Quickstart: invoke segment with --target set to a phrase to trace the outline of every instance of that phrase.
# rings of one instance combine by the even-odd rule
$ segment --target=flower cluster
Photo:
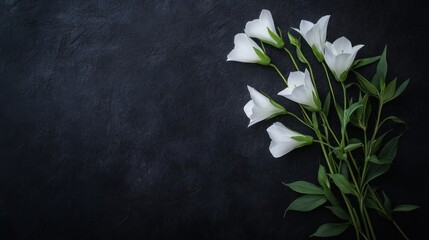
[[[355,59],[358,52],[364,45],[353,45],[346,37],[342,36],[332,42],[327,41],[327,31],[330,15],[323,16],[315,23],[304,20],[300,22],[299,28],[293,28],[305,41],[311,49],[317,62],[323,66],[329,87],[329,91],[323,101],[316,85],[321,81],[314,76],[310,62],[301,50],[301,40],[287,32],[287,40],[295,49],[298,62],[285,43],[280,28],[276,28],[270,11],[262,10],[258,19],[247,22],[243,33],[234,36],[234,48],[227,56],[227,61],[251,63],[272,67],[279,75],[287,86],[277,94],[297,104],[301,109],[301,117],[291,112],[268,96],[248,86],[251,99],[244,107],[244,112],[250,120],[248,127],[264,120],[274,118],[280,115],[288,115],[294,118],[313,131],[315,136],[305,135],[290,129],[277,121],[266,129],[271,141],[269,149],[273,157],[278,158],[297,148],[317,142],[320,146],[328,168],[320,164],[318,174],[319,186],[302,180],[284,185],[303,195],[292,202],[286,210],[290,210],[308,212],[328,202],[327,208],[344,222],[338,223],[327,223],[320,226],[312,236],[327,237],[339,235],[350,226],[354,228],[357,239],[376,239],[375,233],[367,209],[374,209],[377,213],[393,223],[403,237],[409,239],[393,218],[392,212],[410,211],[419,207],[415,205],[402,205],[392,208],[390,200],[385,193],[372,186],[372,180],[387,172],[396,155],[400,135],[392,138],[383,146],[384,138],[390,131],[380,134],[381,126],[387,121],[398,123],[405,123],[399,117],[391,116],[381,119],[383,106],[400,95],[407,88],[408,80],[397,86],[397,79],[386,82],[387,72],[386,47],[380,56],[359,59]],[[264,44],[286,51],[295,69],[286,78],[268,55]],[[374,77],[370,81],[358,72],[359,68],[368,66],[378,61]],[[331,104],[335,107],[340,127],[335,130],[328,119]],[[342,88],[342,101],[338,101],[332,86],[331,75]],[[373,127],[370,118],[372,108],[370,98],[374,98],[379,104]],[[347,96],[347,92],[354,86],[359,86],[357,102]],[[363,131],[360,137],[347,132],[349,124]],[[345,84],[351,71],[354,75],[356,83]],[[334,193],[341,193],[339,199]],[[299,62],[305,66],[300,68]],[[258,39],[260,44],[253,40]],[[352,202],[350,198],[356,198]]]

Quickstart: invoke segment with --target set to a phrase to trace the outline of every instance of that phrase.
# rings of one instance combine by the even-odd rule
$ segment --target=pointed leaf
[[[304,195],[294,200],[288,207],[285,212],[292,210],[294,211],[309,212],[322,205],[327,201],[326,197],[322,195]]]
[[[390,100],[388,101],[391,101],[399,96],[406,88],[409,82],[409,79],[408,79],[402,83],[396,90],[394,94]]]
[[[327,208],[335,215],[339,218],[345,220],[349,220],[349,216],[347,212],[341,207],[339,206],[326,206],[326,208]]]
[[[383,163],[387,164],[391,163],[394,159],[397,153],[397,147],[399,139],[401,135],[398,136],[390,140],[383,148],[380,153],[378,157],[380,162]]]
[[[387,172],[390,167],[390,164],[382,164],[378,165],[371,165],[371,166],[368,171],[365,182],[365,185],[372,180],[380,176],[386,172]]]
[[[320,226],[319,227],[316,231],[316,232],[311,235],[310,237],[332,237],[337,236],[344,232],[349,226],[349,223],[327,223]]]
[[[383,121],[390,120],[396,123],[401,124],[406,124],[405,121],[396,116],[392,116],[394,115],[390,116],[383,120]]]
[[[385,46],[385,47],[378,63],[376,72],[372,80],[372,84],[379,89],[381,89],[381,87],[385,81],[387,73],[387,61],[386,56],[387,50],[387,46]]]
[[[333,180],[335,184],[340,190],[342,192],[345,194],[352,194],[357,195],[356,191],[353,187],[353,186],[343,175],[339,174],[334,174],[330,176]]]
[[[332,94],[328,93],[325,99],[325,101],[323,105],[322,112],[326,115],[324,116],[328,116],[331,102],[331,95]]]
[[[318,125],[319,127],[318,123],[317,116],[315,112],[313,112],[312,115],[312,119],[313,127],[316,129],[318,129]]]
[[[384,203],[383,205],[384,209],[388,214],[390,216],[392,211],[391,202],[387,195],[386,195],[384,191],[383,191]]]
[[[359,83],[360,88],[365,92],[373,96],[377,96],[376,97],[380,94],[379,93],[376,87],[364,77],[360,74],[355,71],[352,72],[354,72]]]
[[[397,79],[395,78],[394,80],[389,83],[383,92],[383,96],[384,102],[388,102],[393,96],[396,90],[396,85]]]
[[[358,143],[352,143],[348,145],[344,148],[344,151],[349,152],[354,150],[364,145],[360,142]]]
[[[404,205],[399,205],[392,210],[395,212],[405,212],[412,211],[421,207],[416,205],[410,205],[406,204]]]
[[[388,132],[391,132],[389,131],[387,132],[386,132],[376,139],[371,143],[372,147],[371,145],[371,154],[374,154],[379,148],[380,147],[384,137],[386,136]]]
[[[318,181],[321,186],[325,188],[329,188],[329,180],[328,180],[325,167],[323,165],[319,165],[318,174]]]
[[[363,67],[371,64],[379,60],[380,58],[380,56],[377,56],[373,57],[366,58],[360,59],[358,59],[354,61],[351,68],[354,69]]]
[[[287,186],[294,191],[299,193],[306,194],[310,194],[323,195],[324,193],[324,192],[323,188],[320,187],[313,184],[309,182],[303,181],[298,181],[287,184],[285,183],[282,183]]]

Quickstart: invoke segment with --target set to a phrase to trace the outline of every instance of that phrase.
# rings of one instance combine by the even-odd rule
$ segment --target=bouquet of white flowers
[[[310,62],[301,50],[301,40],[288,32],[287,37],[293,51],[286,47],[280,29],[276,28],[270,11],[263,9],[258,19],[247,22],[243,33],[237,34],[234,39],[234,49],[227,55],[227,61],[233,61],[258,64],[271,67],[277,72],[287,87],[277,94],[300,105],[300,114],[292,113],[268,96],[248,86],[251,99],[244,107],[244,112],[250,120],[249,126],[280,115],[289,115],[313,131],[314,136],[308,136],[289,129],[280,122],[276,122],[266,129],[271,140],[269,150],[276,159],[297,148],[314,143],[319,144],[327,166],[320,165],[317,175],[318,184],[302,181],[283,184],[294,191],[304,195],[291,202],[286,211],[311,211],[323,205],[339,218],[339,223],[327,223],[320,226],[311,236],[328,237],[339,235],[352,225],[357,239],[377,239],[369,213],[370,209],[374,210],[381,216],[393,223],[403,237],[409,239],[391,215],[395,212],[411,211],[419,207],[415,205],[400,205],[393,208],[386,193],[372,185],[372,180],[387,172],[396,155],[400,135],[388,138],[389,131],[382,132],[382,125],[389,120],[403,125],[403,120],[395,116],[382,117],[383,106],[398,97],[408,85],[408,80],[399,84],[397,79],[386,81],[387,73],[386,46],[380,56],[359,59],[355,59],[358,52],[364,45],[353,46],[347,38],[341,37],[331,43],[326,40],[327,29],[330,16],[323,16],[316,24],[302,19],[299,28],[293,28],[307,43],[317,60],[323,67],[326,75],[322,77],[314,76]],[[295,68],[286,78],[267,54],[265,44],[284,50]],[[359,68],[378,62],[374,76],[369,80],[358,72]],[[316,83],[320,83],[325,77],[330,91],[325,94],[320,93]],[[331,84],[340,84],[342,91],[341,96],[336,96]],[[346,95],[351,91],[358,91],[358,99],[354,100]],[[360,130],[358,135],[352,135],[348,130],[352,125]],[[333,118],[338,122],[338,129],[334,129]],[[259,39],[259,46],[253,39]],[[376,107],[371,106],[376,103]]]

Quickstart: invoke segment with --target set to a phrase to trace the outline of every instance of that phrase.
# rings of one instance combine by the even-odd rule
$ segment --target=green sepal
[[[269,57],[264,53],[258,49],[254,47],[253,48],[255,52],[258,56],[260,59],[259,63],[258,61],[257,63],[261,65],[268,65],[270,62],[271,61]]]
[[[308,64],[308,62],[304,55],[303,54],[300,48],[301,47],[296,47],[296,53],[299,60],[301,62],[305,64]]]
[[[344,72],[340,75],[339,79],[336,79],[340,82],[344,82],[347,78],[349,70],[348,72],[348,70]]]
[[[301,142],[311,144],[313,141],[313,137],[311,136],[301,135],[299,136],[292,136],[291,138],[299,142]]]
[[[280,49],[284,47],[284,43],[283,39],[279,37],[276,33],[272,31],[267,27],[267,29],[271,38],[278,44],[276,45],[275,45],[269,42],[266,42],[266,43],[271,45],[275,47]]]
[[[312,237],[332,237],[337,236],[343,233],[350,225],[349,223],[327,223],[320,226],[319,227],[316,231],[316,232],[309,236]]]
[[[323,62],[324,61],[324,57],[322,53],[321,54],[315,45],[311,45],[313,46],[311,47],[314,54],[319,62]]]
[[[299,39],[296,38],[289,32],[287,33],[290,44],[298,48],[300,48],[300,43]]]

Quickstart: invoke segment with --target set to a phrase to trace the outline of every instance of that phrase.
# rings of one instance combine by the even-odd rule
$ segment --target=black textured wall
[[[399,221],[414,240],[425,233],[429,188],[427,139],[429,128],[425,119],[429,99],[427,75],[428,9],[408,1],[314,1],[308,0],[262,1],[32,1],[7,0],[0,2],[0,239],[304,239],[324,222],[336,220],[324,209],[308,214],[291,212],[285,219],[282,212],[297,195],[281,185],[281,181],[314,180],[321,155],[316,146],[297,150],[280,159],[274,159],[268,151],[269,139],[265,130],[273,121],[266,121],[247,129],[248,120],[242,109],[250,97],[245,86],[248,84],[273,96],[284,87],[274,70],[260,66],[225,62],[227,53],[233,48],[233,36],[242,31],[246,21],[256,18],[263,7],[271,10],[276,23],[285,32],[303,19],[314,21],[326,14],[332,14],[328,30],[328,41],[344,35],[355,44],[366,44],[358,56],[380,55],[384,45],[388,44],[389,77],[411,78],[408,90],[386,110],[408,121],[408,130],[401,140],[398,157],[390,172],[382,178],[382,185],[394,203],[416,203],[424,206],[418,211],[407,214],[398,214]],[[394,228],[380,219],[376,223],[381,239],[398,239]],[[286,72],[293,69],[283,53],[269,48],[270,57]],[[305,132],[300,125],[287,118],[280,118],[290,127]],[[286,100],[275,98],[287,106]]]

